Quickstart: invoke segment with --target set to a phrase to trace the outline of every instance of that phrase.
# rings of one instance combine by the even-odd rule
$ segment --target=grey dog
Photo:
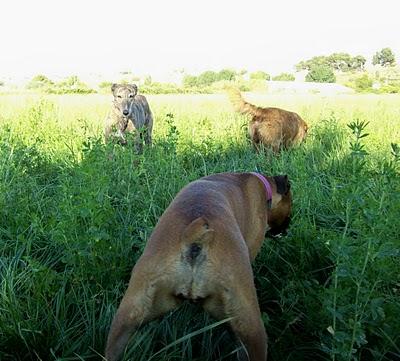
[[[127,144],[126,133],[131,133],[135,134],[134,139],[134,144],[136,151],[142,152],[143,139],[146,145],[151,145],[152,140],[153,117],[146,98],[142,95],[137,94],[138,90],[137,86],[133,84],[113,84],[111,88],[114,97],[111,110],[105,121],[105,137],[107,141],[114,138],[121,144]]]

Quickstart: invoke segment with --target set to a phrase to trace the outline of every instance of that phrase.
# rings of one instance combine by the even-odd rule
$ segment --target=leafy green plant
[[[334,72],[328,66],[324,65],[316,65],[311,68],[306,76],[305,80],[308,82],[333,83],[337,80],[336,79]]]

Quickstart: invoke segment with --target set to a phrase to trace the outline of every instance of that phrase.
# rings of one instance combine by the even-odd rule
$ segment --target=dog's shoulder
[[[143,95],[140,94],[135,96],[135,102],[143,106],[148,106],[148,102],[146,97]]]

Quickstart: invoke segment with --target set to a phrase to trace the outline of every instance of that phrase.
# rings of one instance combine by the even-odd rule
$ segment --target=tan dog
[[[129,285],[112,323],[108,337],[105,355],[107,360],[114,361],[121,356],[132,332],[141,325],[179,306],[183,299],[199,302],[205,310],[218,319],[231,317],[230,326],[246,348],[249,361],[265,361],[267,356],[267,338],[261,317],[254,284],[251,263],[260,249],[267,229],[277,230],[286,228],[290,220],[291,204],[290,185],[287,176],[264,177],[254,173],[221,173],[202,178],[189,184],[181,190],[160,218],[140,258],[133,269]]]
[[[117,139],[121,144],[127,144],[126,133],[130,133],[135,134],[134,143],[136,151],[141,152],[143,141],[149,146],[152,142],[153,117],[147,99],[142,95],[137,95],[138,89],[135,84],[113,84],[111,88],[114,97],[111,110],[105,121],[105,137],[107,141],[113,138]]]
[[[238,112],[250,115],[251,119],[249,123],[249,134],[254,146],[258,149],[261,142],[264,146],[272,148],[273,152],[278,152],[282,147],[287,148],[295,144],[301,143],[304,139],[307,133],[308,127],[306,123],[298,114],[278,108],[269,107],[267,108],[258,107],[245,101],[242,96],[239,90],[235,88],[229,88],[227,91],[230,99]]]

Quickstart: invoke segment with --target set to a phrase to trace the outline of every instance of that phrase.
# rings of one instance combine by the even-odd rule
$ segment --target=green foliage
[[[317,65],[319,66],[312,67],[306,76],[305,80],[308,82],[333,83],[337,80],[336,79],[335,75],[331,69],[331,68],[325,65]]]
[[[100,85],[98,85],[100,89],[109,91],[111,89],[113,82],[105,81],[102,82],[98,84]]]
[[[200,86],[208,86],[217,81],[218,80],[218,76],[216,72],[212,71],[206,71],[202,73],[197,77],[197,85]]]
[[[234,81],[237,75],[235,71],[228,69],[223,69],[219,72],[211,71],[206,71],[197,76],[189,75],[185,75],[183,79],[183,85],[185,88],[196,87],[208,87],[217,82],[222,81]]]
[[[270,80],[271,78],[271,76],[267,73],[263,71],[257,71],[249,74],[249,76],[251,80]]]
[[[193,87],[197,86],[197,77],[192,75],[185,75],[183,78],[183,86],[186,88]]]
[[[369,93],[400,93],[400,71],[393,67],[388,68],[383,68],[373,73],[367,73],[357,74],[349,78],[346,85],[360,92]]]
[[[181,87],[173,83],[167,83],[153,82],[147,85],[145,84],[141,85],[139,88],[140,93],[147,94],[201,94],[212,93],[215,91],[214,87],[204,87],[196,86],[185,88],[186,87]]]
[[[332,70],[345,72],[350,71],[359,71],[363,70],[365,65],[366,61],[365,57],[358,55],[354,57],[347,53],[334,53],[328,56],[316,56],[308,60],[299,62],[296,66],[297,71],[306,70],[310,71],[312,68],[326,66],[331,68]]]
[[[382,93],[386,93],[395,94],[400,93],[400,82],[390,82],[384,85],[383,85],[379,88],[379,92]]]
[[[34,90],[51,94],[72,94],[70,93],[85,94],[94,93],[95,91],[91,89],[76,76],[71,76],[67,78],[60,82],[56,83],[51,80],[43,75],[37,75],[27,84],[27,88]]]
[[[360,55],[358,55],[354,57],[353,56],[350,69],[357,71],[360,71],[364,70],[365,65],[366,61],[366,58]]]
[[[287,73],[282,73],[278,75],[273,77],[272,80],[277,81],[293,81],[295,80],[295,76],[293,74]]]
[[[299,147],[273,155],[268,151],[256,153],[246,138],[247,119],[232,112],[230,105],[219,96],[148,96],[155,118],[154,145],[139,156],[132,151],[132,138],[127,147],[103,143],[101,121],[110,104],[101,96],[47,96],[36,102],[18,95],[19,106],[8,97],[0,97],[1,114],[0,130],[0,360],[83,360],[100,359],[113,315],[129,280],[131,269],[140,255],[159,217],[180,189],[189,182],[207,174],[226,171],[260,171],[266,174],[289,174],[293,193],[293,218],[287,234],[274,238],[267,238],[253,266],[258,299],[269,338],[269,360],[393,360],[400,356],[400,281],[399,266],[400,152],[397,120],[398,98],[372,95],[332,99],[309,97],[304,101],[273,97],[259,99],[260,105],[274,103],[284,108],[292,107],[306,119],[310,127],[307,141]],[[225,324],[207,317],[198,306],[187,305],[142,328],[133,335],[124,360],[142,361],[197,360],[234,360],[240,345],[231,337]]]
[[[361,76],[356,78],[354,82],[355,88],[357,91],[362,92],[371,91],[372,89],[373,84],[373,80],[368,74],[364,74]]]
[[[44,75],[40,74],[32,78],[32,80],[27,84],[27,88],[30,89],[46,89],[46,88],[54,86],[54,82]]]
[[[395,57],[393,51],[389,48],[383,48],[382,50],[375,53],[372,60],[372,64],[375,65],[380,65],[386,67],[395,65]]]

